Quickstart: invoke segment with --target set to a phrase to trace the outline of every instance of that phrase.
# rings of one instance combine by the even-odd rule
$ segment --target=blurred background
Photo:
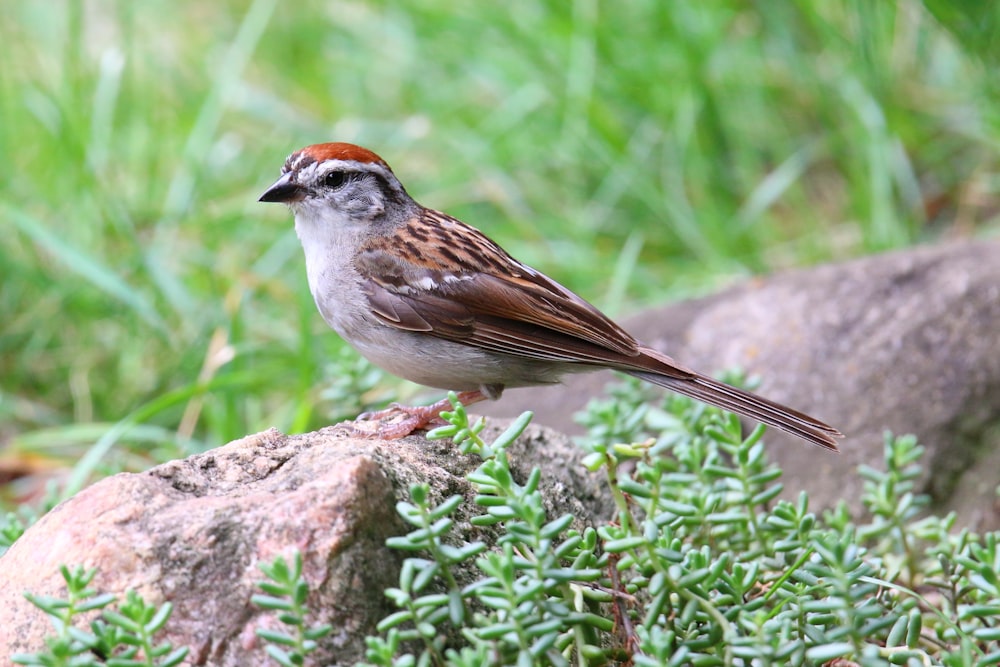
[[[0,34],[0,499],[9,506],[28,501],[71,493],[94,476],[149,466],[273,426],[292,433],[326,425],[369,403],[410,392],[361,363],[322,322],[307,290],[303,260],[287,209],[256,203],[290,151],[330,139],[360,143],[383,155],[416,199],[480,227],[515,255],[559,280],[614,315],[710,291],[748,276],[925,243],[997,232],[1000,191],[999,4],[935,0],[792,2],[537,1],[516,3],[147,0],[15,2],[5,2]]]

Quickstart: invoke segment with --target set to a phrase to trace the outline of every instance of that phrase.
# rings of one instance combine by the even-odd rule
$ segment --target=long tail
[[[841,432],[825,423],[788,407],[754,394],[723,383],[676,365],[670,358],[649,349],[649,356],[666,365],[665,372],[659,373],[654,371],[623,368],[624,372],[649,382],[712,405],[753,419],[791,434],[826,449],[838,452],[837,439],[844,437]]]

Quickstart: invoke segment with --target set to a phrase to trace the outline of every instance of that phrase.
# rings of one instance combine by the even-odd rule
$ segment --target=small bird
[[[288,156],[280,176],[258,201],[284,203],[294,212],[295,228],[303,247],[310,290],[323,319],[369,361],[391,373],[421,385],[457,391],[463,404],[500,397],[505,388],[553,384],[569,373],[613,369],[769,425],[835,452],[840,431],[801,412],[695,372],[640,342],[588,302],[540,272],[516,260],[479,230],[446,214],[422,206],[408,194],[387,163],[371,150],[347,143],[323,143],[305,147]],[[404,418],[378,434],[388,438],[401,437],[430,423],[448,403],[443,401],[431,406],[391,408],[368,416],[375,418],[402,411]]]

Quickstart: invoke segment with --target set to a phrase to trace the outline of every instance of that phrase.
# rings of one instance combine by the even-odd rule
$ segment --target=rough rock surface
[[[1000,510],[994,490],[1000,482],[996,450],[1000,420],[1000,240],[993,239],[918,248],[754,280],[706,298],[646,312],[625,323],[630,332],[689,366],[710,373],[737,366],[763,379],[760,393],[823,419],[847,434],[840,456],[830,455],[772,429],[766,436],[774,459],[784,468],[786,488],[793,495],[808,489],[815,506],[829,506],[843,497],[856,506],[862,484],[855,471],[860,463],[880,464],[885,431],[916,434],[926,451],[923,462],[928,474],[924,485],[941,509],[958,509],[961,523],[984,529],[1000,528]],[[537,413],[537,422],[567,433],[580,432],[571,415],[601,393],[612,375],[600,373],[570,377],[565,386],[513,390],[498,403],[477,408],[486,415],[511,416],[531,406]]]
[[[463,475],[476,466],[474,457],[458,456],[453,444],[412,437],[392,442],[354,439],[333,428],[299,436],[285,436],[274,430],[253,435],[220,448],[138,474],[120,474],[99,482],[53,510],[24,534],[0,560],[0,655],[42,650],[42,638],[53,631],[47,618],[23,598],[22,592],[66,597],[58,566],[63,563],[100,569],[92,587],[120,596],[131,587],[152,603],[172,602],[175,608],[163,639],[191,648],[187,664],[231,666],[272,665],[254,631],[257,627],[278,628],[277,620],[249,603],[262,576],[257,564],[297,547],[303,554],[304,574],[313,591],[308,605],[324,614],[314,620],[332,624],[335,632],[323,642],[315,664],[352,664],[363,655],[363,639],[391,609],[381,591],[397,582],[400,554],[383,546],[387,537],[407,532],[395,511],[396,500],[407,498],[410,484],[427,482],[436,501],[456,493],[472,495]],[[569,511],[577,516],[608,515],[611,506],[597,495],[599,487],[577,463],[583,452],[562,436],[532,427],[508,450],[515,473],[525,476],[535,464],[544,467],[542,490],[553,517]],[[457,532],[469,540],[484,537],[469,523],[458,521]]]

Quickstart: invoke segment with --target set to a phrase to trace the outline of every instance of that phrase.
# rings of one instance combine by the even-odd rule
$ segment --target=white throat
[[[355,272],[352,263],[354,249],[359,246],[366,224],[328,207],[315,207],[306,205],[299,208],[295,213],[295,229],[304,250],[308,282],[315,301],[320,305],[327,300],[322,291],[324,286],[328,289],[339,281],[331,280],[337,273],[345,277]]]

